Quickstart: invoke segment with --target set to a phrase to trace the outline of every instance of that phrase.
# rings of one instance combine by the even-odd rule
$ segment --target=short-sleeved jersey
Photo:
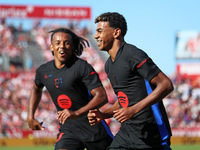
[[[117,95],[119,104],[121,108],[124,107],[128,107],[133,105],[137,103],[146,97],[155,87],[148,82],[157,75],[161,71],[157,66],[145,52],[138,48],[133,45],[123,42],[120,47],[117,53],[115,60],[112,62],[111,58],[108,59],[105,65],[105,70],[107,74],[116,95]],[[146,108],[135,115],[129,120],[121,124],[123,131],[120,131],[120,133],[125,133],[129,132],[126,138],[123,134],[124,138],[131,139],[131,142],[135,144],[137,148],[148,148],[154,146],[152,145],[157,145],[167,138],[171,137],[171,131],[165,109],[162,102],[161,100],[156,106],[156,108],[152,107]],[[165,129],[159,129],[162,124]],[[127,131],[124,130],[126,127]],[[159,123],[159,119],[161,120]]]
[[[35,83],[38,87],[46,87],[51,96],[54,103],[58,111],[60,111],[64,109],[68,109],[72,111],[75,111],[86,105],[91,100],[92,96],[90,93],[90,91],[102,85],[100,81],[99,77],[97,73],[90,64],[89,64],[84,60],[77,57],[74,55],[70,60],[63,68],[59,69],[55,66],[54,60],[48,62],[42,65],[36,70]],[[107,133],[104,125],[105,121],[96,126],[90,126],[89,122],[86,115],[74,120],[70,119],[70,118],[66,120],[65,124],[60,124],[60,130],[71,132],[75,134],[84,140],[89,141],[97,140],[106,137]]]

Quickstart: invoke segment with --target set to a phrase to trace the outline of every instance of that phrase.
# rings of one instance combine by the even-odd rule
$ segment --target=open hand
[[[61,111],[58,111],[58,114],[57,119],[60,119],[60,123],[64,124],[65,122],[68,118],[75,119],[77,118],[76,114],[74,112],[67,109],[65,109]]]
[[[125,107],[127,108],[123,108],[113,111],[114,113],[113,117],[119,122],[122,123],[130,119],[134,114],[134,112],[133,112],[131,107]]]

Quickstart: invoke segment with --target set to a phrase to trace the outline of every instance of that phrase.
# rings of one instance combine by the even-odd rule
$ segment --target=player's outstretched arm
[[[41,123],[37,121],[34,117],[35,112],[38,106],[41,99],[42,93],[42,88],[39,88],[34,84],[32,89],[31,92],[28,105],[28,111],[27,120],[29,127],[33,130],[44,130],[44,127],[42,126],[43,122],[41,122]]]

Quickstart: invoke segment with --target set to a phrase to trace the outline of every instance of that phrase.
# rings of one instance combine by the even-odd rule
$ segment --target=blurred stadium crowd
[[[29,96],[33,82],[34,82],[35,70],[40,64],[53,59],[53,57],[49,48],[50,42],[50,37],[48,31],[59,27],[62,25],[49,25],[43,26],[38,22],[34,22],[32,29],[29,31],[23,31],[23,26],[16,27],[6,24],[6,19],[1,19],[0,30],[0,105],[0,138],[8,138],[19,137],[17,133],[30,130],[28,127],[26,120],[27,112],[27,107]],[[173,83],[175,88],[174,91],[163,100],[166,108],[170,123],[172,128],[195,127],[200,128],[200,78],[189,78],[175,73],[169,76]],[[92,32],[88,27],[83,27],[79,26],[79,22],[71,22],[64,26],[74,31],[78,35],[86,38],[90,43],[90,47],[85,49],[83,53],[80,57],[88,61],[95,69],[98,73],[108,95],[109,103],[102,107],[101,109],[108,107],[114,103],[117,99],[112,89],[106,74],[104,71],[104,59],[100,51],[94,48],[93,40],[90,36]],[[51,100],[50,96],[46,89],[44,89],[42,99],[36,114],[36,118],[40,121],[43,121],[47,131],[57,133],[58,127],[58,120],[56,120],[57,115],[55,107]],[[120,125],[114,118],[106,120],[114,134],[119,130]]]

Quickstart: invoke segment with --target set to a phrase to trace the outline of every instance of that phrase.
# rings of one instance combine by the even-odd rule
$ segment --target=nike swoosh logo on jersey
[[[46,79],[52,76],[53,75],[46,75],[45,74],[44,79]]]

